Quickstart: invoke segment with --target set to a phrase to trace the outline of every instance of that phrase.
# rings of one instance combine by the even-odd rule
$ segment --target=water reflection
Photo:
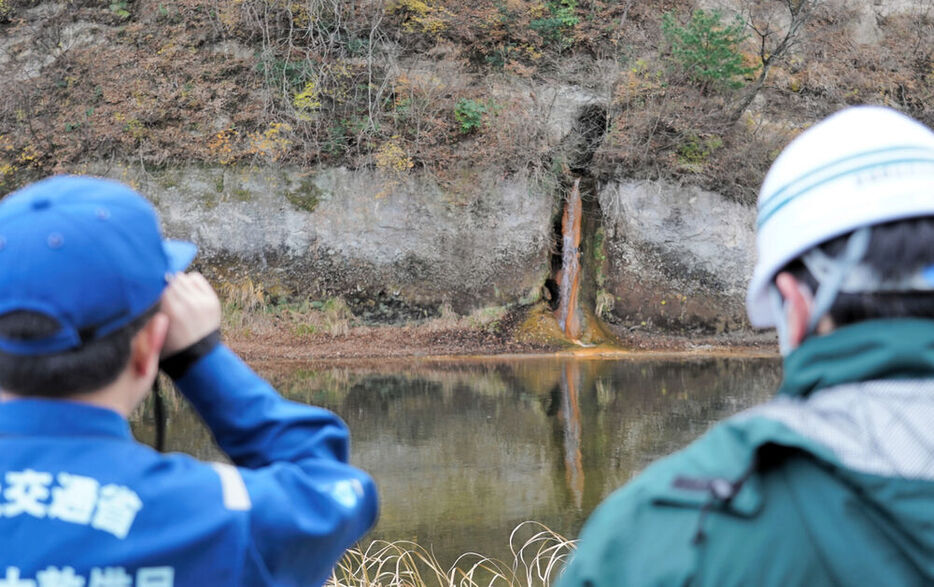
[[[382,516],[372,538],[416,540],[447,563],[466,550],[508,558],[508,532],[523,520],[537,520],[571,537],[576,534],[585,518],[600,500],[656,458],[675,451],[705,431],[715,421],[768,398],[779,383],[779,364],[768,359],[584,360],[550,358],[504,361],[412,363],[373,367],[313,369],[294,364],[260,364],[257,369],[289,398],[330,408],[343,417],[352,430],[352,461],[375,476],[382,495]],[[170,409],[167,446],[205,458],[218,458],[209,435],[191,411],[180,405]],[[152,438],[151,412],[144,412],[134,427],[140,439]]]
[[[585,480],[581,452],[581,421],[578,391],[580,383],[580,367],[578,362],[570,362],[564,364],[562,368],[562,377],[560,381],[561,403],[562,407],[560,424],[563,428],[564,446],[564,465],[567,488],[577,509],[581,509]]]

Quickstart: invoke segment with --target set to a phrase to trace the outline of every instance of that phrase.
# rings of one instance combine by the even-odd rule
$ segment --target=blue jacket
[[[338,558],[374,524],[377,514],[377,493],[371,477],[348,465],[348,429],[333,413],[285,400],[229,350],[220,345],[194,364],[176,383],[202,417],[234,465],[202,462],[184,454],[161,454],[133,440],[128,424],[118,413],[84,404],[56,400],[22,399],[0,403],[0,586],[143,587],[233,585],[322,585]]]

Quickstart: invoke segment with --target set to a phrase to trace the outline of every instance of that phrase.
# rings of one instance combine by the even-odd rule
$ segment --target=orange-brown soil
[[[559,353],[609,356],[639,353],[737,354],[763,356],[778,354],[771,336],[746,333],[723,335],[684,336],[644,331],[622,333],[616,344],[585,348],[566,340],[528,337],[521,332],[522,313],[507,313],[494,327],[486,326],[473,328],[457,325],[443,327],[430,323],[395,326],[360,326],[351,328],[344,334],[298,334],[286,326],[234,330],[224,335],[226,342],[245,359],[250,362],[289,360],[332,363],[345,361],[414,359],[467,356],[544,354]]]

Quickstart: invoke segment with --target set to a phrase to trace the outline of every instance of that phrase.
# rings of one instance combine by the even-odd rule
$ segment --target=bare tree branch
[[[744,13],[744,18],[747,26],[759,40],[760,73],[756,80],[730,116],[734,122],[740,118],[764,86],[770,69],[774,64],[786,58],[790,51],[800,40],[802,28],[812,16],[815,8],[821,4],[824,0],[755,0],[748,3]],[[784,8],[783,15],[787,20],[787,24],[783,26],[776,22],[773,7],[777,4]]]

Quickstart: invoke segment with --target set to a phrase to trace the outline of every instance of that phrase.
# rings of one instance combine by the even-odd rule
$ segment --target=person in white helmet
[[[770,170],[760,191],[757,227],[758,262],[747,295],[747,310],[754,327],[776,327],[784,360],[784,380],[775,399],[722,422],[682,451],[654,464],[598,507],[583,529],[579,545],[559,585],[934,585],[934,131],[889,108],[862,106],[841,111],[804,132],[785,149]]]

